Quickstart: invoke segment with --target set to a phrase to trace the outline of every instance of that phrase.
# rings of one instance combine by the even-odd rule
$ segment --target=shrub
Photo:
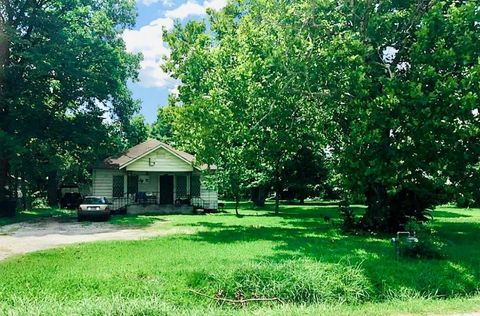
[[[409,220],[405,226],[405,230],[416,234],[418,242],[407,248],[403,253],[403,254],[407,256],[416,258],[435,259],[439,259],[444,257],[443,252],[444,243],[439,239],[435,230],[431,226],[431,225],[413,220]]]

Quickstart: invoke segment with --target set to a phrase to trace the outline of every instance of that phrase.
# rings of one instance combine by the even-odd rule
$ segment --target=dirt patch
[[[156,223],[146,228],[141,229],[114,225],[107,222],[77,222],[73,220],[69,221],[61,221],[57,219],[46,219],[34,223],[30,222],[18,223],[0,227],[0,260],[14,255],[27,253],[52,248],[58,246],[77,243],[89,242],[107,240],[134,240],[143,239],[180,233],[191,233],[192,229],[166,228],[162,228],[162,223]]]

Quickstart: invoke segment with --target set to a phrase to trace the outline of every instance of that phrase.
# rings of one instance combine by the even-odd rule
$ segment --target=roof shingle
[[[187,162],[193,165],[195,164],[195,157],[192,155],[183,151],[178,150],[167,144],[154,139],[150,139],[129,149],[117,155],[112,156],[107,158],[95,166],[95,168],[112,169],[119,169],[127,164],[140,157],[158,148],[163,147],[183,159]],[[217,168],[211,164],[210,169],[208,165],[203,165],[198,167],[198,169],[202,170],[213,169]]]

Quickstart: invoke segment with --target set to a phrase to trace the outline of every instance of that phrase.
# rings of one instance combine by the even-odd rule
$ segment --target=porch
[[[200,175],[193,172],[142,172],[128,171],[124,173],[126,174],[113,176],[113,186],[111,202],[113,203],[112,209],[115,211],[122,211],[133,214],[144,213],[191,213],[195,210],[208,208],[208,203],[201,198],[201,190]]]

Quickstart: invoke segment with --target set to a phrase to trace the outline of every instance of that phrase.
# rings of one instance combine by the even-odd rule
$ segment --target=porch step
[[[186,205],[177,206],[173,205],[147,205],[136,204],[132,205],[127,205],[127,213],[130,214],[193,214],[194,210],[192,206]]]

